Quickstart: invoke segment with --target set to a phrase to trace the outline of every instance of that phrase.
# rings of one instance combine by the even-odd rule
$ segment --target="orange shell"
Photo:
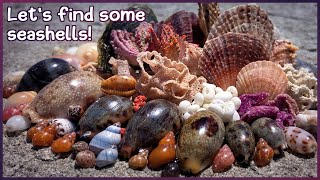
[[[76,137],[76,133],[75,132],[67,134],[60,138],[54,141],[51,146],[51,150],[55,153],[61,153],[68,152],[72,150],[72,146],[75,142]]]
[[[239,95],[246,94],[253,94],[257,93],[266,92],[270,94],[269,99],[274,99],[277,95],[285,92],[288,86],[288,80],[286,74],[276,63],[269,61],[258,61],[249,64],[242,68],[237,77],[236,87],[238,91]]]
[[[260,138],[257,144],[255,153],[254,154],[254,160],[255,164],[259,167],[265,166],[270,163],[274,155],[274,151],[273,150],[267,143],[264,139]]]
[[[168,132],[159,142],[158,145],[174,145],[176,144],[175,140],[175,136],[173,132],[172,131]]]
[[[286,63],[293,63],[293,59],[297,56],[296,51],[299,49],[293,43],[287,40],[276,40],[274,43],[271,59],[270,60],[274,62],[281,64],[279,65],[283,65]]]
[[[14,107],[15,107],[21,104],[28,104],[32,102],[34,98],[37,94],[35,91],[24,91],[22,92],[18,92],[10,96],[7,100],[5,104],[5,108]]]
[[[128,96],[132,96],[135,92],[136,91],[135,88],[136,83],[137,83],[134,77],[126,75],[115,75],[111,77],[103,81],[102,81],[101,85],[102,91],[106,93],[107,94],[113,95]]]
[[[38,123],[34,126],[30,128],[27,132],[27,142],[31,142],[33,137],[35,134],[36,133],[43,130],[45,127],[49,125],[49,122],[47,121],[42,121]]]
[[[140,170],[144,169],[147,165],[148,161],[147,156],[148,158],[148,150],[142,149],[141,152],[140,152],[136,155],[131,157],[128,162],[130,168],[136,170]]]

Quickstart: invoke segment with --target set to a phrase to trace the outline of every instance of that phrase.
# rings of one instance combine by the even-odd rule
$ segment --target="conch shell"
[[[236,87],[240,95],[245,94],[254,94],[264,92],[270,93],[269,99],[274,99],[277,95],[285,92],[288,86],[288,81],[287,77],[285,73],[276,63],[269,61],[256,61],[258,62],[253,62],[249,64],[242,68],[237,77]]]

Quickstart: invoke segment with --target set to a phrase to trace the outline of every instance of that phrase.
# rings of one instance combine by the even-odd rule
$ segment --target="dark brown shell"
[[[220,14],[218,3],[214,2],[210,3],[198,3],[199,7],[198,16],[199,14],[199,25],[201,29],[205,36],[206,37],[208,36],[210,29],[212,26],[217,20]]]

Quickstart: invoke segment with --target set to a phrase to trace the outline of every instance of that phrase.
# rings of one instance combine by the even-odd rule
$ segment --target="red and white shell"
[[[317,151],[317,144],[316,140],[313,135],[312,135],[308,132],[300,128],[292,126],[288,126],[290,127],[286,127],[284,131],[285,133],[286,140],[289,147],[296,152],[297,152],[301,154],[306,154],[313,153]]]

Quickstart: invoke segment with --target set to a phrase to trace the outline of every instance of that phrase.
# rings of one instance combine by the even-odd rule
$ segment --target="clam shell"
[[[200,70],[205,78],[210,82],[223,89],[226,89],[230,86],[234,86],[236,83],[236,77],[241,68],[250,63],[255,61],[269,59],[268,55],[267,46],[260,40],[252,36],[247,34],[232,33],[228,33],[222,35],[218,37],[207,41],[203,49],[203,54],[200,60],[199,65]]]
[[[285,72],[278,65],[273,62],[269,61],[258,61],[249,64],[242,68],[237,77],[236,87],[240,95],[245,94],[254,94],[264,92],[270,93],[269,99],[274,99],[277,95],[285,92],[288,86],[288,80]]]
[[[268,19],[267,13],[263,10],[258,5],[254,4],[248,4],[246,5],[239,5],[225,11],[218,17],[216,21],[212,26],[210,32],[208,36],[208,40],[215,38],[224,34],[228,32],[232,32],[249,34],[259,39],[264,42],[267,46],[267,52],[271,53],[274,41],[273,37],[274,29],[273,25],[270,19]]]

